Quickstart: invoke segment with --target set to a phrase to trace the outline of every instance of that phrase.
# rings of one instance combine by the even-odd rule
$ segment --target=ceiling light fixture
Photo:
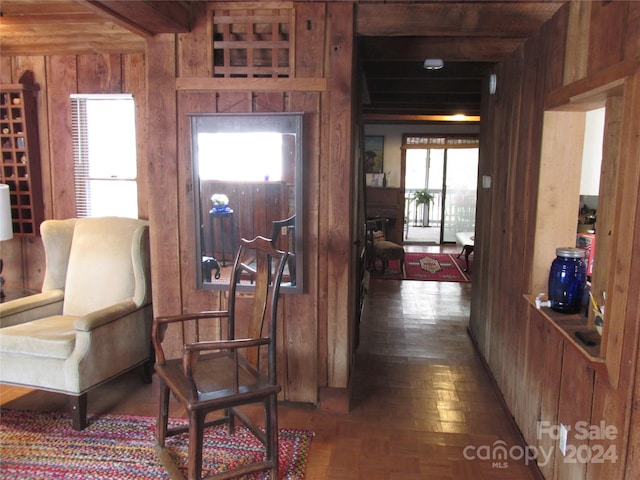
[[[424,62],[424,68],[428,70],[438,70],[443,68],[444,67],[444,63],[442,59],[438,59],[432,58],[430,59],[425,59]]]

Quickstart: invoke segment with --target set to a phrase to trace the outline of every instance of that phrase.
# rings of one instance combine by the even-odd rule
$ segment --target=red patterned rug
[[[73,431],[69,417],[66,413],[47,413],[3,409],[0,413],[0,479],[93,479],[97,480],[140,479],[169,479],[168,475],[160,463],[154,450],[156,418],[148,417],[113,415],[103,415],[90,418],[89,426],[83,431]],[[203,462],[206,475],[226,470],[231,464],[254,462],[256,458],[263,458],[263,445],[242,427],[237,427],[233,436],[229,436],[225,427],[206,430]],[[309,449],[314,433],[306,430],[279,429],[280,479],[303,479]],[[184,465],[187,459],[185,434],[167,439],[167,450]],[[268,478],[268,473],[258,473],[246,478],[255,479]],[[185,424],[186,420],[171,420],[177,424]]]
[[[471,258],[469,261],[469,272],[464,271],[466,265],[463,255],[458,259],[456,254],[405,252],[404,276],[400,269],[399,261],[389,261],[388,270],[383,274],[371,274],[375,278],[415,280],[424,281],[455,282],[470,282],[473,262]]]

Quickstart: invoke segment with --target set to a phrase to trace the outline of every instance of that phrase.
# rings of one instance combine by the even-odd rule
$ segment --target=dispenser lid
[[[585,249],[572,247],[563,247],[556,249],[556,256],[567,258],[584,258],[586,253]]]

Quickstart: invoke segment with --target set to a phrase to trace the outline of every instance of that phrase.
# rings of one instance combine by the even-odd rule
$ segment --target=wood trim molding
[[[598,99],[603,107],[606,96],[612,92],[616,87],[622,87],[625,78],[631,76],[638,70],[640,63],[637,61],[630,62],[629,61],[617,63],[611,67],[602,70],[585,78],[581,79],[548,93],[545,98],[544,105],[544,110],[564,110],[568,111],[577,110],[585,110],[584,103],[586,95],[592,102]],[[594,95],[599,92],[603,92],[602,98],[597,99]]]
[[[176,90],[181,91],[269,91],[273,92],[280,91],[294,91],[327,92],[327,82],[325,78],[242,78],[176,78]]]
[[[382,123],[405,122],[443,122],[448,123],[452,122],[463,123],[480,123],[480,116],[460,115],[415,115],[393,114],[364,114],[362,119],[366,122],[378,122]]]

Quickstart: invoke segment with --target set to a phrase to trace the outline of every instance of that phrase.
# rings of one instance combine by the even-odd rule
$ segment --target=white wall
[[[600,108],[586,113],[586,117],[581,178],[580,195],[598,196],[599,188],[603,146],[604,127],[605,115],[605,108]]]
[[[400,187],[401,181],[400,177],[401,167],[401,154],[402,138],[403,134],[479,134],[479,125],[454,124],[370,124],[365,126],[364,130],[366,135],[384,136],[383,170],[387,175],[387,187]]]

